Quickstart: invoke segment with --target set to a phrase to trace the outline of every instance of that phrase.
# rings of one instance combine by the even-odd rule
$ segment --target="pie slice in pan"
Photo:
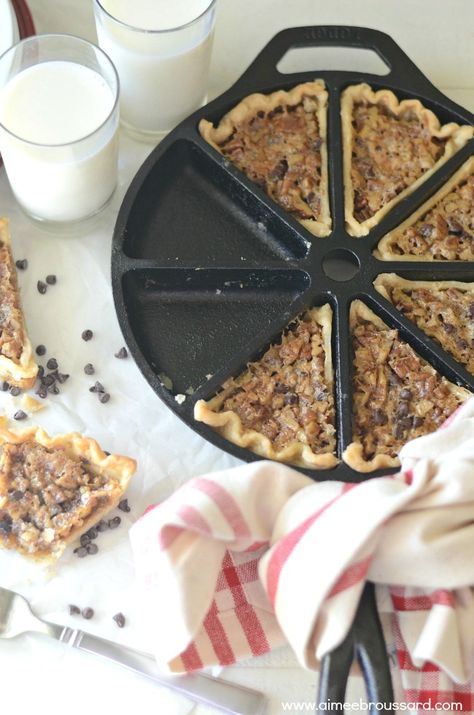
[[[227,381],[218,395],[207,402],[200,400],[195,404],[195,418],[213,427],[228,440],[263,457],[315,469],[326,469],[337,465],[336,449],[331,340],[332,312],[330,306],[326,305],[308,311],[285,331],[279,343],[272,345],[258,361],[250,363],[242,374]]]
[[[470,372],[474,375],[474,283],[466,283],[454,281],[410,281],[393,274],[380,274],[374,283],[376,289],[410,320],[414,322],[422,331],[432,338]]]
[[[0,546],[18,551],[25,556],[35,560],[55,560],[62,554],[67,545],[93,526],[109,511],[116,506],[127,487],[136,467],[135,462],[129,458],[104,453],[96,442],[77,433],[64,434],[51,438],[40,428],[33,427],[15,433],[0,423]]]
[[[329,234],[331,226],[328,191],[327,146],[327,93],[321,80],[300,84],[289,91],[280,90],[268,95],[258,94],[249,95],[224,116],[217,127],[203,118],[198,127],[204,139],[226,157],[253,181],[264,189],[269,196],[298,220],[308,230],[316,236],[325,236]]]
[[[393,231],[389,233],[381,240],[375,253],[378,258],[384,260],[405,260],[409,261],[424,260],[430,261],[439,260],[455,260],[474,261],[474,158],[470,158],[450,179],[446,184],[403,223]]]
[[[401,200],[411,193],[474,135],[474,128],[451,123],[441,126],[437,117],[418,100],[408,99],[400,101],[390,90],[373,91],[366,83],[348,87],[342,94],[341,109],[343,133],[345,212],[347,228],[352,236],[365,236]]]
[[[351,304],[350,321],[353,349],[353,441],[344,452],[343,459],[356,471],[367,472],[400,465],[397,453],[408,440],[435,431],[472,393],[448,381],[423,359],[406,343],[399,338],[398,331],[390,328],[363,303],[357,299]]]
[[[27,335],[24,319],[22,311],[15,267],[11,250],[10,237],[7,220],[0,217],[0,379],[24,389],[30,389],[35,383],[38,369],[34,359],[31,345]]]

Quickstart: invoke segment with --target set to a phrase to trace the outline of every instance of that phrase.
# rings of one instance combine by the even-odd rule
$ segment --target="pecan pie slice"
[[[343,133],[345,210],[346,222],[349,233],[354,236],[364,236],[401,200],[411,193],[474,135],[474,128],[451,123],[441,126],[437,117],[418,100],[408,99],[400,101],[391,91],[384,89],[374,92],[366,83],[348,87],[342,94],[341,109]]]
[[[393,274],[380,274],[374,283],[376,289],[399,310],[425,333],[432,338],[474,375],[474,283],[465,283],[454,281],[410,281]]]
[[[34,427],[17,432],[11,431],[2,424],[0,428],[0,546],[18,551],[24,556],[37,560],[55,560],[62,554],[67,545],[93,526],[110,510],[118,504],[136,468],[135,462],[129,458],[104,453],[96,442],[77,433],[64,434],[51,438],[40,428]]]
[[[338,461],[335,456],[336,443],[331,348],[332,311],[329,304],[310,310],[289,326],[282,336],[280,343],[272,345],[260,360],[249,364],[246,370],[237,378],[228,380],[219,394],[208,402],[201,400],[195,404],[195,418],[213,427],[231,442],[249,449],[263,457],[315,469],[326,469],[335,466]]]
[[[343,459],[353,468],[361,472],[369,472],[381,468],[398,466],[400,462],[397,455],[402,446],[409,440],[434,431],[470,396],[470,392],[450,382],[440,375],[406,343],[400,339],[397,330],[391,329],[362,302],[357,300],[351,304],[350,323],[352,337],[354,374],[353,381],[353,441],[344,452]]]
[[[470,158],[450,179],[445,185],[404,222],[380,241],[374,255],[383,260],[405,260],[410,261],[423,260],[430,261],[443,260],[474,261],[474,158]]]
[[[10,236],[6,219],[0,217],[0,379],[24,389],[29,389],[34,385],[38,369],[34,359],[31,345],[27,335],[20,299],[15,266],[11,250]]]
[[[249,95],[224,116],[216,128],[207,120],[200,120],[199,129],[203,138],[247,175],[250,179],[263,188],[270,197],[302,223],[315,236],[325,236],[329,234],[331,226],[328,191],[327,150],[326,142],[327,108],[327,93],[321,80],[300,84],[289,91],[280,90],[268,95],[258,94]]]

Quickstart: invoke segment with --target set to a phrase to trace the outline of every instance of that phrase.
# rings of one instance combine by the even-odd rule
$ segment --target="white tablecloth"
[[[235,465],[237,461],[205,442],[170,413],[152,392],[131,359],[119,361],[112,356],[123,343],[114,310],[110,288],[110,242],[116,215],[127,186],[152,147],[121,136],[120,186],[108,208],[81,234],[72,236],[52,235],[32,225],[16,208],[3,168],[0,172],[0,215],[10,216],[16,258],[28,257],[29,267],[20,277],[25,310],[33,344],[43,343],[71,376],[61,395],[48,400],[48,408],[38,414],[36,421],[52,431],[77,429],[97,437],[106,450],[128,453],[139,461],[139,470],[129,496],[133,511],[120,529],[101,538],[101,554],[89,559],[66,558],[55,572],[40,575],[30,567],[18,568],[18,558],[0,554],[0,584],[17,586],[30,597],[38,612],[59,622],[72,623],[67,614],[68,602],[96,608],[95,619],[80,624],[101,635],[145,647],[150,638],[136,603],[126,526],[148,503],[165,498],[178,484],[196,474]],[[474,111],[474,4],[469,0],[447,3],[440,0],[399,0],[395,2],[376,0],[333,0],[329,3],[316,3],[312,0],[219,0],[210,82],[210,97],[220,93],[236,79],[266,42],[281,28],[306,24],[355,24],[379,28],[391,34],[435,84],[455,100]],[[134,675],[40,637],[27,636],[11,642],[0,642],[0,701],[3,712],[16,706],[18,711],[52,715],[107,712],[123,715],[139,709],[145,713],[212,715],[212,710],[179,698]],[[270,713],[282,713],[284,701],[314,701],[316,675],[302,671],[287,648],[274,654],[227,669],[224,677],[265,691],[271,700]],[[29,0],[38,33],[65,32],[95,40],[91,1],[83,0]],[[97,367],[97,377],[113,395],[109,404],[101,406],[87,388],[94,381],[83,374],[83,365],[90,361]],[[36,290],[36,280],[57,272],[59,282],[41,297]],[[110,619],[120,609],[128,616],[128,627],[120,631]],[[348,700],[357,701],[362,687],[354,678]],[[86,344],[79,336],[86,327],[94,330],[94,339]],[[8,415],[15,409],[10,398],[0,395]]]

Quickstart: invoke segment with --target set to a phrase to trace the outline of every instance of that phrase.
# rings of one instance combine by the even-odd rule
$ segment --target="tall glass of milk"
[[[208,74],[215,18],[215,0],[94,0],[96,25],[99,44],[112,59],[118,71],[121,85],[120,111],[121,121],[125,128],[139,139],[157,140],[206,101]]]
[[[21,207],[34,219],[57,224],[81,220],[96,213],[107,203],[114,191],[117,180],[117,153],[119,80],[113,64],[103,51],[87,41],[69,35],[40,35],[23,40],[0,57],[0,150],[12,190]]]

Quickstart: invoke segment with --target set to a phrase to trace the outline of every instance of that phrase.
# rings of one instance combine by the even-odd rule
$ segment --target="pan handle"
[[[381,624],[377,613],[374,584],[366,582],[352,627],[342,644],[324,658],[321,668],[317,704],[332,702],[341,703],[341,710],[345,700],[345,695],[352,659],[357,658],[363,674],[367,697],[370,706],[368,712],[376,713],[376,703],[385,703],[387,710],[393,701],[393,690],[388,657]]]
[[[433,86],[399,46],[389,35],[378,30],[363,27],[328,25],[326,26],[305,26],[286,29],[275,35],[236,82],[233,88],[246,89],[250,87],[262,87],[280,84],[291,75],[280,73],[275,66],[289,49],[315,47],[347,47],[373,50],[390,68],[389,78],[393,82],[409,75],[411,88],[416,92],[429,88],[432,92]],[[309,73],[314,77],[314,72]]]

